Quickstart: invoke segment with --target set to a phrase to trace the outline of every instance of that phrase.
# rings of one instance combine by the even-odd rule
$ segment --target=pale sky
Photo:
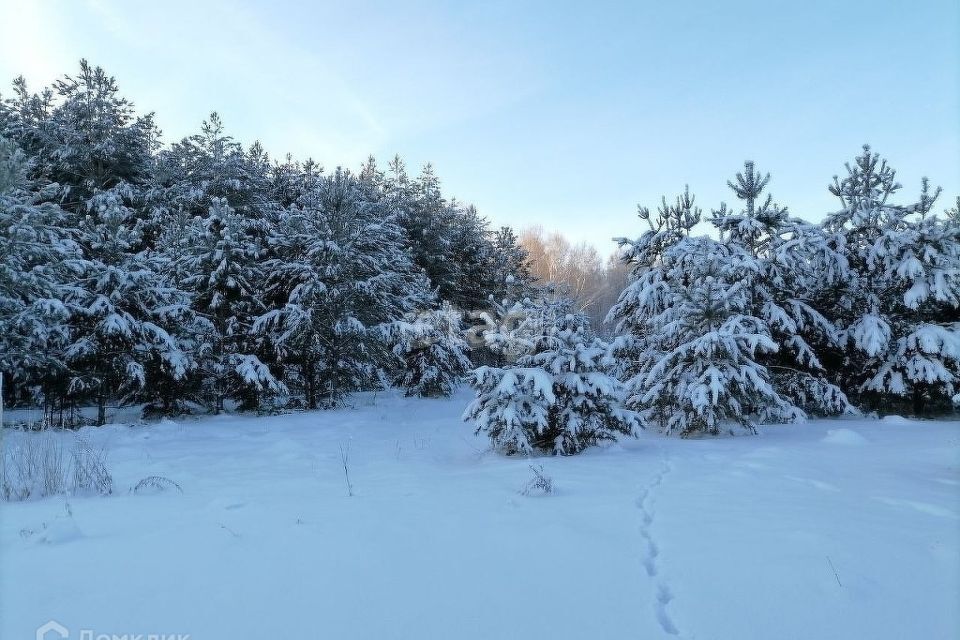
[[[180,2],[46,1],[0,0],[0,92],[7,95],[10,80],[22,73],[36,90],[65,73],[74,73],[82,56],[116,76],[122,92],[142,111],[155,111],[167,142],[195,132],[210,110],[220,111],[231,134],[246,145],[258,138],[274,156],[312,157],[330,169],[338,164],[355,168],[371,153],[384,162],[398,152],[412,169],[432,161],[448,194],[473,204],[496,224],[540,225],[611,252],[610,237],[640,233],[635,204],[656,205],[662,193],[672,197],[688,182],[705,211],[733,198],[724,185],[748,158],[773,175],[772,193],[796,215],[816,221],[835,206],[825,187],[867,141],[899,170],[906,198],[917,192],[922,174],[944,187],[943,209],[960,193],[960,4],[955,0],[902,1],[556,2]]]

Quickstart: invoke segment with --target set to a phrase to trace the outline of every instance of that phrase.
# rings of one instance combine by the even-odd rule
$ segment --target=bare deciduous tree
[[[623,289],[629,274],[629,269],[613,254],[605,261],[595,247],[585,242],[574,244],[559,232],[548,232],[538,225],[524,229],[520,235],[520,244],[527,251],[531,272],[539,282],[560,285],[577,302],[578,308],[590,318],[591,324],[597,331],[612,330],[603,326],[604,317]]]

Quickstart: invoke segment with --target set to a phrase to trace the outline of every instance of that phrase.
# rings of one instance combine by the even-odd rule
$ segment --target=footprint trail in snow
[[[637,506],[641,513],[640,533],[644,546],[642,563],[648,577],[652,579],[657,578],[659,571],[658,560],[660,552],[651,528],[655,518],[654,499],[654,493],[673,468],[667,459],[663,458],[661,469],[647,485],[642,489],[641,494],[637,501]],[[665,633],[674,636],[679,635],[679,631],[668,610],[668,605],[673,599],[673,595],[666,581],[657,580],[656,597],[654,604],[654,613],[658,623]]]

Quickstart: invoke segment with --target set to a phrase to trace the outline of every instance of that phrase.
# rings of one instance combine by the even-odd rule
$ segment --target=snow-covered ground
[[[957,638],[960,622],[960,423],[849,419],[764,428],[759,436],[682,441],[650,434],[575,457],[536,459],[555,480],[554,496],[522,496],[517,491],[531,476],[527,460],[498,457],[458,418],[470,396],[464,391],[449,401],[407,400],[392,394],[357,397],[355,409],[260,418],[231,416],[82,430],[93,443],[106,446],[117,489],[113,497],[54,498],[0,505],[0,639],[32,639],[38,626],[52,619],[79,634],[189,634],[192,640],[287,638],[524,638],[541,638],[852,639]],[[184,490],[131,495],[127,489],[149,475],[167,476]],[[354,496],[348,496],[340,450],[346,450]]]

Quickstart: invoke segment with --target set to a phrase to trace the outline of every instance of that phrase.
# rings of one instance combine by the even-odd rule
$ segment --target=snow
[[[116,488],[114,496],[58,498],[3,504],[0,528],[0,638],[26,638],[51,617],[71,629],[92,629],[97,633],[187,633],[199,640],[265,637],[398,638],[873,638],[950,638],[960,630],[960,547],[958,543],[960,422],[847,419],[760,428],[760,435],[684,440],[648,433],[570,458],[508,458],[491,453],[459,417],[470,395],[463,389],[450,400],[406,399],[399,392],[354,396],[354,408],[266,417],[223,416],[81,430],[92,446],[106,446]],[[541,465],[556,487],[551,495],[528,498],[517,493],[531,480],[530,462]],[[183,488],[133,493],[127,489],[150,475],[165,476]],[[347,449],[353,496],[348,498],[339,448]],[[10,440],[36,435],[7,432]]]
[[[857,432],[847,428],[841,428],[837,429],[828,429],[826,436],[822,437],[822,442],[831,444],[852,445],[859,445],[867,443],[867,439]]]
[[[81,538],[83,535],[72,516],[65,513],[55,517],[49,522],[44,522],[40,531],[27,530],[23,535],[28,536],[36,535],[36,539],[38,543],[47,544],[63,544]]]

